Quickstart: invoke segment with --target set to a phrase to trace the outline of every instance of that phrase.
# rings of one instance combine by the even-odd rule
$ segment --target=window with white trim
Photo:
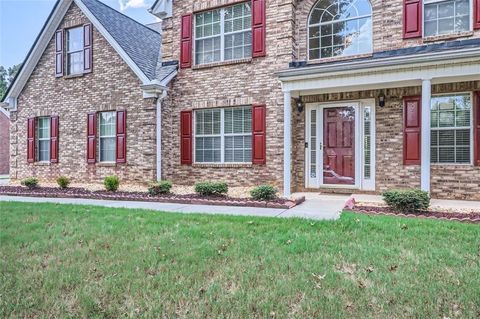
[[[238,59],[251,57],[252,53],[251,5],[250,2],[247,2],[227,7],[205,12],[199,13],[195,15],[195,65]]]
[[[50,132],[51,128],[51,124],[50,117],[38,117],[37,120],[36,130],[36,134],[37,162],[50,162],[50,142],[51,134]]]
[[[77,74],[83,73],[84,63],[84,55],[83,51],[84,47],[84,41],[83,26],[81,26],[66,30],[66,46],[67,62],[67,66],[66,70],[68,75]]]
[[[468,93],[452,95],[438,96],[432,98],[431,107],[431,163],[437,163],[467,164],[471,162],[472,138],[471,112],[472,108],[471,95]]]
[[[250,106],[219,109],[213,109],[199,110],[195,111],[195,162],[200,163],[252,163],[252,111]]]
[[[471,0],[424,0],[424,36],[427,37],[458,33],[468,31],[471,29],[471,20],[470,16],[471,12]]]
[[[319,0],[314,7],[311,12],[308,25],[308,56],[310,60],[315,59],[354,55],[370,53],[373,51],[372,22],[372,9],[369,0]]]
[[[99,162],[116,162],[116,112],[112,112],[103,112],[99,113],[99,141],[100,139],[99,148]]]

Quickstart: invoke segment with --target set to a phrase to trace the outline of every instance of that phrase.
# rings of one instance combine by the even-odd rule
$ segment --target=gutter
[[[275,72],[275,75],[282,81],[290,81],[309,78],[323,77],[330,73],[338,73],[343,72],[348,73],[352,73],[359,70],[387,67],[389,68],[403,66],[412,66],[412,64],[426,63],[431,64],[437,62],[457,59],[480,58],[480,48],[468,48],[449,52],[438,52],[412,56],[403,56],[365,60],[342,62],[331,64],[317,65],[313,65],[300,68],[292,68]]]

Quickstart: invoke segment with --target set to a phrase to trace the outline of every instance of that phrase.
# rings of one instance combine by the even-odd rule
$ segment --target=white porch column
[[[285,91],[284,94],[284,197],[288,199],[291,195],[291,114],[291,91]]]
[[[162,116],[161,111],[162,97],[157,98],[156,113],[156,177],[157,181],[163,180],[162,179]]]
[[[431,123],[431,79],[422,79],[422,99],[421,126],[421,189],[424,191],[430,192],[430,182],[431,160],[431,131],[430,127]]]

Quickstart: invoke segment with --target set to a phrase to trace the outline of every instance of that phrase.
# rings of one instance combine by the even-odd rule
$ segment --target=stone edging
[[[354,208],[352,211],[356,213],[368,215],[387,216],[400,217],[409,218],[430,219],[435,220],[456,221],[460,222],[476,224],[480,224],[480,218],[463,218],[453,217],[449,218],[447,217],[443,217],[420,215],[400,213],[383,212],[383,211],[378,212],[376,211],[370,211],[359,209]]]

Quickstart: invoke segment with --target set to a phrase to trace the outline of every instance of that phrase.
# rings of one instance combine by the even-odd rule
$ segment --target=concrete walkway
[[[0,196],[0,202],[4,201],[8,201],[38,203],[50,203],[84,205],[88,205],[118,208],[145,209],[149,210],[170,212],[187,213],[200,213],[220,215],[254,216],[291,218],[295,217],[319,220],[334,220],[338,219],[346,201],[350,196],[330,196],[314,194],[307,194],[307,201],[304,203],[289,210],[284,209],[224,206],[178,204],[129,201],[114,201],[102,200],[80,199],[46,198],[7,196]]]

